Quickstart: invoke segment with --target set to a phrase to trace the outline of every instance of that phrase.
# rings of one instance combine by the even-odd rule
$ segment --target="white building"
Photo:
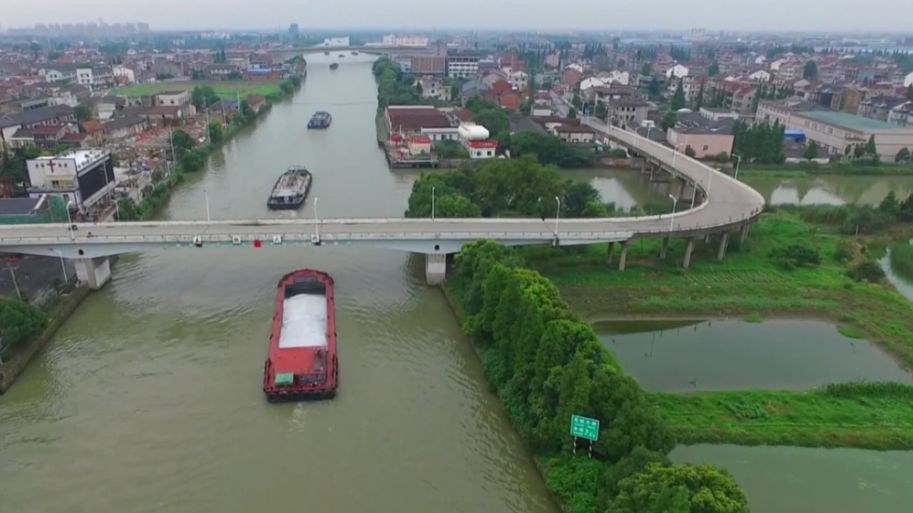
[[[679,78],[688,76],[689,72],[689,68],[685,66],[680,64],[676,64],[668,69],[666,72],[666,78],[669,79],[675,77]]]
[[[519,91],[526,90],[528,85],[528,74],[522,71],[513,71],[508,74],[508,80],[511,85],[512,89]]]
[[[76,77],[76,73],[74,68],[61,66],[59,67],[51,67],[40,70],[40,74],[44,76],[47,82],[61,82],[74,80]]]
[[[185,90],[177,90],[175,91],[167,91],[156,94],[155,99],[155,104],[159,106],[182,106],[188,104],[190,101],[190,93]]]
[[[447,71],[448,78],[469,78],[474,77],[478,74],[480,55],[466,54],[458,54],[448,55],[446,59]]]
[[[350,39],[349,35],[344,37],[339,37],[325,38],[323,42],[320,46],[327,47],[346,47],[350,46]]]
[[[115,78],[125,83],[131,84],[136,82],[135,76],[135,72],[131,69],[121,65],[117,65],[112,68],[112,73]]]
[[[76,69],[76,79],[78,84],[92,89],[100,87],[110,87],[113,83],[113,74],[111,68],[101,67],[85,67]]]
[[[769,82],[772,76],[768,71],[764,70],[758,70],[751,73],[748,77],[750,80],[762,82]]]
[[[910,87],[913,83],[913,72],[911,72],[904,77],[903,82],[903,86],[906,87]]]
[[[77,209],[84,212],[116,188],[112,160],[109,153],[98,150],[79,150],[56,156],[44,156],[26,161],[31,185],[28,190],[30,197],[37,198],[46,194],[61,196],[66,203],[72,202]]]
[[[429,40],[426,36],[410,36],[388,35],[384,35],[382,41],[382,45],[386,46],[409,47],[424,47],[428,46]]]

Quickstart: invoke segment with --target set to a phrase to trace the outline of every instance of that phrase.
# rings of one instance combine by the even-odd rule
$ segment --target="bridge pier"
[[[718,249],[717,258],[720,262],[725,258],[729,237],[729,232],[724,232],[721,236],[719,248]]]
[[[629,242],[627,241],[623,241],[619,244],[621,245],[621,250],[619,258],[619,271],[624,271],[626,266],[626,260]]]
[[[439,285],[443,283],[446,277],[446,254],[425,254],[425,269],[426,281],[428,285]]]
[[[690,266],[694,245],[695,240],[692,236],[686,239],[687,241],[683,258],[682,265],[683,268],[688,269]]]
[[[607,246],[606,264],[610,266],[613,262],[614,256],[614,248],[615,242],[609,242],[608,241]]]
[[[668,250],[669,238],[664,236],[661,240],[661,245],[659,257],[661,259],[665,259],[667,256]]]
[[[740,229],[739,233],[739,237],[740,245],[744,243],[747,239],[749,233],[750,225],[749,223],[745,223]]]
[[[78,280],[87,284],[90,289],[95,290],[101,289],[111,279],[110,260],[106,257],[101,257],[97,258],[84,258],[76,259],[74,266]]]

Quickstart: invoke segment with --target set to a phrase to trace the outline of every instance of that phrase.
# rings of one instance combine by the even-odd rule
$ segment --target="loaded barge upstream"
[[[311,185],[312,179],[311,173],[304,166],[292,166],[284,173],[279,178],[274,186],[267,203],[268,208],[273,209],[292,209],[300,207],[305,201]]]
[[[279,282],[269,346],[268,358],[265,363],[263,389],[269,402],[333,397],[336,391],[338,377],[333,286],[333,279],[327,274],[316,270],[304,269],[285,274]]]
[[[309,129],[325,129],[329,127],[332,121],[332,116],[329,112],[323,111],[316,111],[313,115],[309,121],[307,127]]]

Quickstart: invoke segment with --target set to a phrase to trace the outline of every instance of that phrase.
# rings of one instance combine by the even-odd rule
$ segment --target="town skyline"
[[[135,0],[90,0],[76,5],[54,1],[19,6],[15,11],[5,13],[2,29],[30,27],[38,23],[87,23],[103,21],[107,23],[146,22],[158,31],[179,30],[274,30],[296,23],[307,29],[395,29],[418,31],[465,29],[491,30],[587,31],[649,30],[656,31],[683,30],[699,27],[714,31],[741,32],[786,32],[901,33],[911,31],[903,17],[885,18],[881,13],[905,7],[899,0],[872,0],[864,10],[834,9],[834,2],[815,0],[797,5],[782,0],[744,2],[736,12],[726,0],[701,0],[688,4],[687,8],[666,5],[662,0],[619,0],[609,3],[592,0],[573,0],[562,3],[563,9],[555,10],[541,0],[526,3],[513,0],[493,4],[479,0],[466,0],[459,10],[451,10],[444,14],[434,5],[417,5],[400,0],[392,0],[381,5],[355,0],[341,0],[328,4],[313,3],[290,5],[287,0],[263,0],[257,10],[238,17],[236,13],[249,7],[247,3],[236,0],[226,0],[219,11],[211,12],[202,4],[166,0],[159,3],[160,9],[143,13],[143,20],[135,14],[142,4]],[[123,13],[123,15],[87,16],[86,12]],[[409,11],[409,23],[404,23],[402,13]],[[174,16],[177,8],[183,15]]]

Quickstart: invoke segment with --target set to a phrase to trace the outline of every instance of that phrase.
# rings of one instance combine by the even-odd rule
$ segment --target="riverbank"
[[[447,296],[482,361],[485,376],[536,459],[549,490],[558,498],[565,511],[601,511],[626,504],[634,486],[658,487],[679,486],[687,501],[693,494],[711,492],[732,504],[730,512],[747,511],[746,498],[728,474],[713,467],[672,466],[666,456],[675,443],[653,403],[630,376],[625,375],[612,354],[602,346],[592,329],[572,314],[550,281],[525,267],[519,254],[489,241],[464,247],[445,286]],[[596,441],[590,442],[567,435],[571,415],[582,415],[601,420]],[[592,458],[582,457],[585,450]],[[650,505],[656,498],[644,500]],[[679,481],[685,474],[692,477]]]
[[[836,162],[828,164],[805,163],[799,164],[767,165],[742,165],[739,172],[739,177],[764,177],[797,178],[812,176],[840,175],[849,176],[870,176],[874,177],[887,176],[913,176],[913,164],[907,163],[882,163],[878,165],[864,164],[855,164],[851,162]]]
[[[226,144],[244,129],[255,124],[257,120],[263,118],[271,109],[274,101],[292,97],[300,89],[302,82],[301,77],[294,76],[288,83],[292,85],[291,90],[287,87],[280,88],[277,80],[276,90],[267,95],[266,104],[258,110],[253,111],[245,101],[243,107],[231,122],[224,129],[217,143],[206,143],[192,148],[189,152],[196,154],[197,158],[187,161],[177,158],[166,172],[166,176],[152,187],[139,204],[126,203],[122,202],[120,206],[121,220],[129,221],[134,220],[148,220],[155,216],[170,198],[172,190],[184,181],[186,173],[196,172],[203,168],[208,158],[218,149]],[[189,165],[185,162],[191,162],[194,167],[185,169]]]
[[[89,292],[87,287],[77,286],[65,295],[61,295],[50,309],[47,325],[41,334],[13,348],[9,353],[0,363],[0,395],[4,394],[27,367],[29,363],[34,357],[50,340],[57,331],[76,309]]]

